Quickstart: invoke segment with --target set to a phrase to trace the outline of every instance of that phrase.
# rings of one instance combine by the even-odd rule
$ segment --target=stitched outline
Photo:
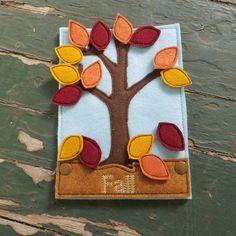
[[[128,156],[129,154],[129,159],[136,160],[138,160],[139,157],[149,153],[153,146],[154,140],[154,135],[150,134],[138,134],[140,135],[133,136],[129,141],[127,146]],[[133,142],[137,139],[142,138],[140,137],[144,137],[148,136],[151,137],[151,144],[147,151],[145,151],[147,152],[138,156],[131,155],[131,149],[130,151]]]
[[[60,183],[60,174],[58,173],[59,165],[61,163],[57,163],[56,175],[56,179],[55,192],[56,197],[60,197],[59,199],[64,199],[69,198],[72,196],[75,200],[80,199],[88,199],[89,195],[94,197],[90,197],[93,199],[95,198],[94,196],[101,197],[101,195],[103,199],[109,199],[109,197],[114,197],[114,199],[121,199],[119,198],[128,199],[133,199],[136,197],[138,198],[139,196],[146,195],[151,195],[158,196],[163,195],[170,196],[168,195],[174,196],[171,198],[176,198],[176,196],[185,197],[191,197],[190,178],[190,171],[189,158],[165,158],[164,161],[166,162],[170,162],[183,161],[187,163],[188,167],[188,171],[184,174],[186,178],[187,191],[186,192],[176,193],[168,193],[170,192],[164,193],[150,193],[124,194],[124,198],[122,194],[103,194],[105,193],[97,194],[86,194],[88,195],[82,194],[81,195],[75,194],[70,194],[68,195],[62,194],[63,197],[61,197],[57,190]],[[118,165],[116,164],[110,164],[103,167],[109,168],[113,165]],[[126,198],[128,194],[130,197]],[[75,196],[80,196],[80,198],[79,198]],[[101,165],[98,169],[102,167]],[[151,198],[146,198],[149,199]]]

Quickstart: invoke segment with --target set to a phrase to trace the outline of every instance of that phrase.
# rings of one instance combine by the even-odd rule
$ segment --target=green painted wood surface
[[[196,235],[236,235],[236,187],[236,156],[233,144],[236,137],[236,52],[236,4],[234,0],[212,0],[144,1],[138,0],[102,1],[90,0],[49,0],[45,1],[33,0],[17,1],[0,1],[0,110],[0,235],[152,235],[183,235],[187,236]],[[193,196],[193,201],[91,201],[75,202],[54,200],[54,175],[56,152],[57,109],[48,102],[57,86],[49,74],[48,65],[56,60],[53,49],[58,43],[58,27],[67,25],[69,18],[79,19],[89,28],[97,18],[101,18],[111,26],[117,11],[124,13],[137,26],[141,24],[166,24],[178,22],[181,24],[183,45],[184,65],[193,80],[193,85],[186,90],[189,120],[189,144],[190,148]],[[43,142],[44,149],[36,152],[28,152],[25,145],[21,144],[17,138],[20,130]]]

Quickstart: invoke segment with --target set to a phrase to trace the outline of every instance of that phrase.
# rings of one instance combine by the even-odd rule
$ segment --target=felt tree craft
[[[62,85],[52,98],[52,102],[61,106],[71,106],[79,101],[85,90],[100,99],[108,108],[110,117],[111,135],[111,148],[109,156],[105,161],[100,163],[101,159],[101,150],[94,137],[86,137],[79,134],[66,137],[61,144],[58,154],[58,161],[68,161],[78,157],[81,162],[88,167],[92,168],[96,168],[99,164],[102,165],[114,163],[122,165],[126,165],[131,161],[138,161],[143,174],[152,179],[165,180],[169,179],[169,171],[164,161],[160,158],[151,152],[155,138],[166,148],[173,151],[183,151],[185,147],[183,135],[179,128],[174,123],[162,122],[157,124],[155,136],[152,134],[140,134],[134,137],[129,137],[129,133],[127,121],[129,104],[136,94],[152,81],[161,77],[164,83],[168,86],[175,88],[183,87],[191,84],[191,80],[185,71],[181,68],[175,66],[178,56],[178,48],[174,46],[163,48],[155,54],[154,58],[149,58],[153,63],[153,71],[144,76],[145,77],[128,88],[127,75],[128,57],[129,47],[139,47],[144,48],[152,46],[158,39],[162,31],[152,26],[141,26],[134,30],[131,22],[121,14],[117,14],[113,27],[112,33],[108,26],[101,21],[97,21],[93,26],[90,33],[80,22],[69,20],[68,31],[68,36],[71,44],[62,45],[54,49],[57,55],[63,63],[51,67],[51,72],[56,81]],[[103,78],[101,61],[105,66],[111,75],[112,83],[112,94],[109,96],[96,87]],[[111,61],[103,52],[109,44],[113,33],[117,54],[117,63]],[[85,68],[80,63],[86,55],[95,55],[100,58]]]

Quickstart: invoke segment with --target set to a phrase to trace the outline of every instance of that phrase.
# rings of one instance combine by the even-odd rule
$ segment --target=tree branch
[[[94,55],[99,57],[100,59],[104,64],[108,70],[111,74],[113,73],[115,68],[117,64],[109,59],[108,57],[103,54],[103,52],[100,52],[95,49],[91,46],[91,47],[86,49],[82,49],[83,55],[85,56]]]
[[[133,85],[127,90],[131,98],[135,96],[138,91],[139,91],[146,85],[159,76],[160,76],[160,70],[154,69],[153,71],[148,74],[142,79],[138,82]]]
[[[102,91],[96,88],[92,88],[92,89],[85,90],[88,92],[92,94],[102,101],[107,105],[109,102],[110,104],[110,97]]]

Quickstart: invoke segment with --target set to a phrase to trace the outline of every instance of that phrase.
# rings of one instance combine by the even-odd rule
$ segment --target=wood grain
[[[235,64],[236,58],[235,50],[236,30],[236,3],[232,0],[201,0],[197,1],[191,0],[165,1],[157,0],[143,1],[139,0],[117,1],[104,0],[98,3],[94,0],[50,0],[46,1],[32,0],[0,1],[0,27],[1,31],[0,42],[0,153],[0,235],[130,235],[211,235],[235,235],[236,227],[234,220],[236,216],[236,192],[235,188],[236,182],[235,174],[236,166],[236,127],[235,123],[236,111],[236,84],[235,80],[236,70]],[[54,172],[56,161],[56,145],[57,109],[48,102],[58,86],[50,76],[48,66],[56,61],[53,49],[58,43],[58,27],[66,26],[69,18],[78,19],[89,28],[99,17],[111,27],[117,12],[124,13],[135,26],[143,24],[168,24],[177,22],[181,24],[182,31],[184,66],[193,80],[193,84],[187,91],[187,98],[189,122],[189,143],[190,147],[193,196],[193,201],[117,201],[113,202],[101,201],[97,202],[89,201],[80,202],[54,201],[54,180],[48,176]],[[45,148],[39,151],[30,152],[16,139],[20,129],[32,137],[42,141]],[[37,169],[40,181],[34,181],[32,174]],[[28,171],[24,171],[25,164]]]

